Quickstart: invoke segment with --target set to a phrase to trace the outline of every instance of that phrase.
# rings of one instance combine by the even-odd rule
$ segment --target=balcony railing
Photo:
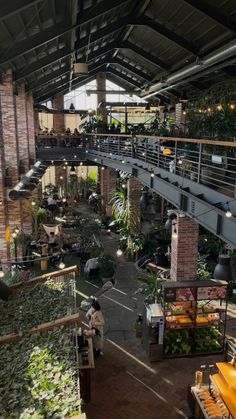
[[[79,159],[79,151],[94,151],[98,153],[104,153],[112,157],[118,156],[123,157],[126,162],[131,158],[148,163],[153,169],[160,168],[195,182],[205,185],[222,193],[230,197],[235,197],[236,151],[236,142],[177,138],[168,137],[139,136],[104,134],[88,134],[76,137],[74,136],[39,136],[37,139],[37,149],[57,149],[57,159],[60,159],[60,154],[65,154],[67,149],[76,149]]]

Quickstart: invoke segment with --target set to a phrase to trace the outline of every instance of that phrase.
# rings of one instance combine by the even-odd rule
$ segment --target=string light
[[[60,179],[63,180],[63,176],[60,176]]]
[[[220,105],[216,105],[218,106],[216,107],[218,111],[221,111],[223,108],[221,104],[218,104]]]
[[[83,166],[83,162],[80,162],[80,166]]]
[[[211,112],[211,108],[209,106],[207,109],[208,112]]]
[[[231,110],[235,109],[235,104],[230,104],[229,107],[230,105],[230,109],[233,109]]]
[[[230,210],[229,204],[227,201],[227,210],[225,214],[226,217],[229,218],[232,216],[232,212]]]
[[[74,158],[77,158],[77,155],[74,155]]]
[[[36,202],[34,201],[32,201],[31,205],[34,206],[36,205]]]
[[[155,174],[153,172],[149,175],[153,178],[155,177]]]
[[[123,255],[123,251],[119,248],[118,248],[116,253],[118,257],[119,257]]]
[[[60,262],[59,266],[58,264],[59,269],[64,269],[65,268],[65,264],[62,262]]]
[[[122,160],[122,164],[125,164],[125,160]]]
[[[103,166],[102,165],[101,170],[104,170],[106,168]]]

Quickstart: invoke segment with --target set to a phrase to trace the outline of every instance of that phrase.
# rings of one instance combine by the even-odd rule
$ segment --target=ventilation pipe
[[[45,172],[47,168],[47,165],[43,164],[41,161],[37,161],[33,166],[26,174],[26,175],[22,177],[21,181],[9,192],[9,198],[12,200],[19,200],[28,199],[32,196],[30,191],[32,191],[36,188],[40,178],[42,177]]]
[[[201,59],[197,58],[196,62],[186,67],[181,70],[174,73],[167,77],[165,81],[159,82],[155,84],[149,88],[149,93],[142,97],[142,99],[147,99],[153,96],[166,89],[166,90],[174,87],[176,82],[186,77],[190,76],[210,67],[236,54],[236,44],[235,40],[229,43],[223,47],[205,57]],[[168,85],[174,83],[171,87]]]

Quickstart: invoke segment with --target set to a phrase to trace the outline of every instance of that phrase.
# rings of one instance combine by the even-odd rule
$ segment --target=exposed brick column
[[[17,133],[16,129],[17,125],[16,114],[16,99],[13,93],[13,87],[12,74],[11,70],[8,70],[2,74],[2,85],[0,86],[1,100],[1,110],[0,108],[1,116],[2,137],[3,141],[1,177],[4,179],[6,168],[12,180],[13,186],[19,181],[19,163],[18,148]],[[17,225],[21,229],[22,227],[21,201],[14,201],[6,200],[8,193],[7,189],[3,187],[3,203],[4,203],[1,217],[5,223],[4,227],[1,230],[1,235],[0,240],[4,242],[6,241],[5,232],[8,224],[12,232]],[[8,251],[8,246],[5,242],[3,246],[4,251],[1,257],[6,258],[9,256]],[[4,210],[5,216],[3,213]]]
[[[27,115],[28,136],[29,148],[29,157],[35,161],[36,156],[35,141],[34,119],[34,102],[33,98],[32,93],[28,93],[26,97]]]
[[[31,157],[30,155],[29,138],[28,125],[30,121],[31,115],[31,107],[30,100],[27,105],[28,100],[25,90],[24,83],[23,85],[18,86],[16,100],[16,111],[17,131],[17,135],[19,155],[19,160],[20,166],[24,166],[26,172],[29,168],[29,158],[34,158],[34,154],[31,150]],[[27,207],[25,202],[20,202],[21,206],[22,218],[22,229],[24,233],[28,234],[32,234],[32,213]],[[31,140],[31,148],[33,147],[34,139],[32,132],[30,132]]]
[[[112,194],[115,192],[116,188],[117,176],[117,172],[113,169],[108,168],[104,168],[104,170],[101,170],[101,178],[100,183],[101,187],[102,207],[103,210],[106,215],[109,216],[112,214],[112,206],[110,205],[110,201],[112,197]]]
[[[134,234],[138,234],[140,232],[141,222],[141,214],[140,197],[143,186],[136,178],[132,177],[128,179],[127,186],[128,208],[128,222],[131,229]]]
[[[35,135],[38,135],[39,133],[39,115],[38,111],[34,110],[34,127]]]
[[[26,97],[25,88],[23,84],[18,87],[18,94],[16,97],[16,108],[17,130],[18,145],[19,153],[19,162],[24,166],[26,171],[28,170],[29,166],[29,152],[28,129],[28,121],[27,114]]]
[[[65,131],[65,121],[64,114],[62,113],[60,114],[53,114],[53,128],[57,133],[61,133]],[[62,95],[58,95],[54,97],[53,98],[52,103],[52,107],[59,110],[64,109],[64,96]]]
[[[107,111],[106,107],[101,105],[102,103],[106,102],[106,94],[104,93],[106,89],[106,74],[102,72],[99,72],[97,75],[96,80],[97,90],[99,90],[102,92],[97,94],[97,114],[102,117],[103,122],[106,124],[107,122]]]
[[[171,280],[176,281],[187,281],[196,279],[197,268],[198,246],[199,225],[195,220],[181,213],[177,213],[177,218],[173,220],[172,225],[171,255]]]
[[[175,108],[175,123],[177,126],[181,126],[179,125],[184,122],[183,119],[184,121],[183,112],[183,106],[182,102],[178,102],[180,103],[176,103]]]

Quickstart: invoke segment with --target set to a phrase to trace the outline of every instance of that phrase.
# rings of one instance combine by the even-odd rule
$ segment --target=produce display
[[[217,352],[223,352],[226,314],[226,287],[224,281],[208,280],[210,281],[194,281],[186,283],[172,283],[174,282],[164,283],[162,296],[163,294],[162,304],[164,316],[164,356],[170,356],[193,355]],[[205,288],[202,284],[206,284]]]
[[[27,333],[29,329],[40,324],[60,318],[68,314],[68,309],[72,302],[65,282],[58,282],[49,280],[43,283],[39,283],[31,287],[25,287],[14,295],[8,302],[0,301],[0,310],[1,314],[0,327],[1,335],[15,332],[21,334],[21,340],[0,346],[0,417],[14,419],[22,419],[67,418],[80,413],[80,402],[77,384],[77,375],[74,348],[72,344],[70,330],[63,327],[44,333],[31,335]]]

